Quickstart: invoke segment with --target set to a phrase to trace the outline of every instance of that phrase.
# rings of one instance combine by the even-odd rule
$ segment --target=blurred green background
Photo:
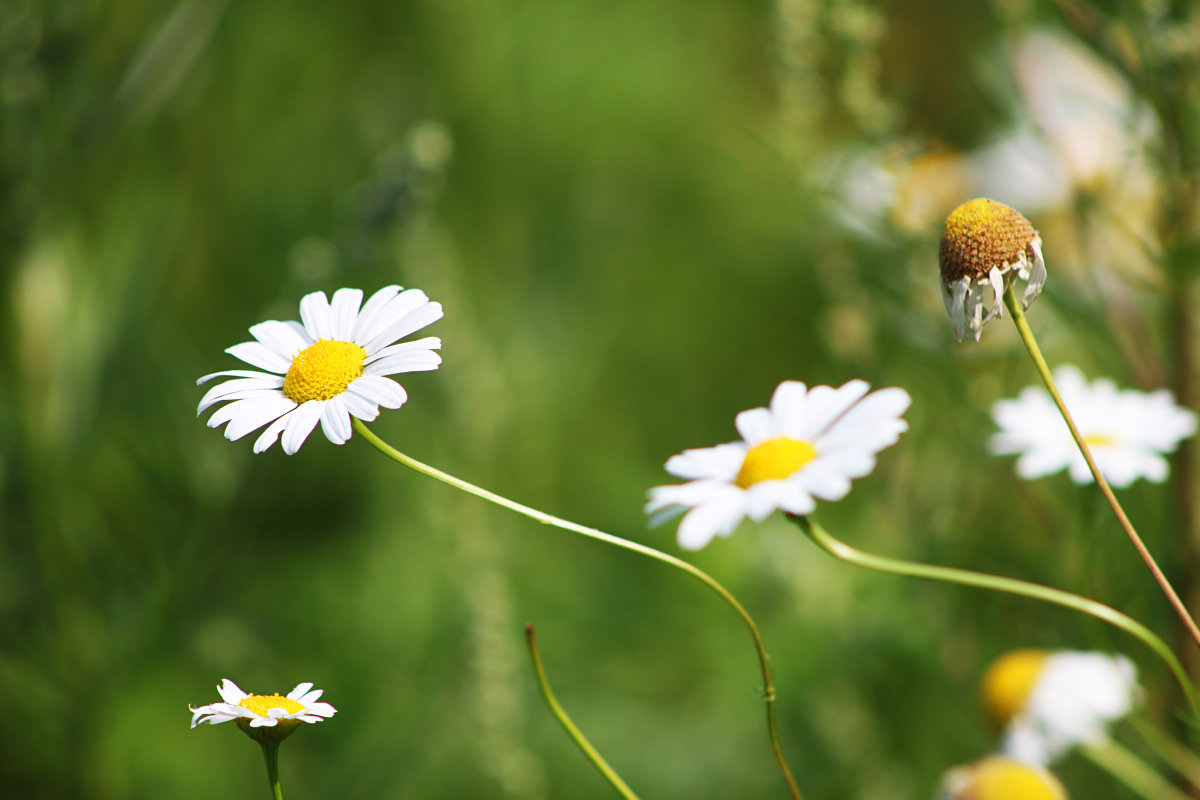
[[[1178,213],[1194,170],[1188,71],[1197,29],[1188,3],[1120,4],[826,0],[464,0],[387,3],[0,1],[0,497],[0,785],[13,798],[263,797],[262,759],[233,725],[189,730],[187,705],[215,702],[220,678],[265,694],[313,680],[340,713],[290,739],[281,752],[288,797],[604,798],[611,795],[543,708],[523,647],[523,624],[535,623],[548,672],[562,702],[623,777],[645,798],[784,797],[764,731],[754,650],[735,616],[698,583],[662,565],[522,519],[391,464],[358,438],[336,448],[316,432],[295,457],[226,441],[195,416],[199,375],[239,365],[222,352],[261,319],[296,319],[299,297],[318,288],[417,286],[445,305],[443,368],[403,379],[411,401],[372,427],[406,453],[528,504],[678,554],[672,525],[648,530],[641,506],[670,454],[733,439],[736,412],[766,403],[779,380],[904,386],[913,395],[909,431],[843,502],[818,508],[830,531],[868,550],[1028,578],[1099,597],[1177,641],[1176,624],[1094,491],[1058,476],[1026,484],[986,451],[990,404],[1037,380],[1009,324],[990,324],[980,345],[954,343],[939,296],[935,251],[942,217],[959,202],[984,192],[1024,209],[1044,235],[1051,282],[1030,316],[1051,359],[1130,386],[1189,385],[1191,217]],[[1178,703],[1164,669],[1136,643],[1078,615],[1015,599],[866,573],[830,560],[778,516],[686,557],[726,584],[758,620],[774,662],[783,746],[807,798],[929,798],[942,771],[995,747],[977,704],[978,677],[991,659],[1014,647],[1121,648],[1141,665],[1151,714],[1166,721]],[[1173,488],[1140,483],[1122,495],[1152,548],[1190,593],[1191,470]],[[1070,759],[1059,771],[1076,797],[1130,798],[1088,764]],[[1096,18],[1141,54],[1141,76],[1109,66],[1125,52],[1084,45]],[[1109,117],[1079,121],[1078,97],[1094,90]],[[1092,148],[1061,121],[1071,116],[1103,140]],[[1172,61],[1147,80],[1167,41]]]

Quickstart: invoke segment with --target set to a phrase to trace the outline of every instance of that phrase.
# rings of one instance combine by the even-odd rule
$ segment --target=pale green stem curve
[[[1183,690],[1193,715],[1200,718],[1200,702],[1179,660],[1161,639],[1145,626],[1128,616],[1102,603],[1074,594],[1026,581],[955,568],[930,565],[866,553],[832,536],[819,524],[807,517],[793,517],[804,532],[822,549],[842,561],[873,570],[910,577],[929,579],[1003,592],[1031,598],[1079,611],[1117,627],[1138,638],[1162,658]]]
[[[734,610],[747,628],[753,639],[763,680],[763,693],[767,718],[768,732],[773,753],[790,792],[794,800],[802,800],[802,796],[788,766],[778,741],[775,711],[775,690],[770,671],[768,654],[757,626],[750,615],[735,597],[711,576],[687,562],[644,545],[592,528],[577,524],[508,499],[418,461],[400,452],[375,435],[363,422],[354,418],[354,429],[374,447],[392,460],[453,487],[545,524],[632,551],[682,570],[704,584]]]
[[[1094,764],[1115,778],[1146,800],[1191,800],[1190,796],[1176,787],[1133,752],[1110,740],[1101,744],[1082,747],[1079,752]]]
[[[278,757],[279,741],[265,741],[259,740],[265,761],[273,800],[282,800],[282,792],[279,778]]]
[[[554,696],[550,686],[539,654],[533,624],[526,624],[526,639],[536,678],[544,698],[552,713],[570,737],[593,765],[625,800],[638,800],[637,796],[611,767],[573,722]]]
[[[1200,757],[1186,746],[1173,738],[1159,726],[1143,715],[1129,717],[1129,722],[1132,726],[1155,753],[1191,784],[1200,789]]]
[[[1034,362],[1037,370],[1066,423],[1097,484],[1119,522],[1194,641],[1200,646],[1200,629],[1136,531],[1106,480],[1096,465],[1085,438],[1081,435],[1057,389],[1050,370],[1042,354],[1013,289],[1009,287],[1004,296],[1004,301],[1010,312],[1018,332]]]

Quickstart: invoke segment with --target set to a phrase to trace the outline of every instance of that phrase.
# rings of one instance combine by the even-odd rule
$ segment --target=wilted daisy
[[[984,706],[993,722],[1004,732],[1003,751],[1009,756],[1029,763],[1049,764],[1076,746],[1101,744],[1108,739],[1107,726],[1126,715],[1140,699],[1135,667],[1128,658],[1097,652],[1029,650],[1008,652],[990,666],[984,678],[982,690]]]
[[[224,701],[189,709],[193,713],[191,728],[204,724],[217,724],[233,720],[255,739],[258,734],[272,735],[277,739],[282,739],[294,731],[300,722],[315,723],[333,716],[337,709],[325,702],[318,702],[324,690],[313,690],[313,683],[301,683],[285,696],[277,694],[261,695],[246,693],[229,679],[224,679],[217,690]],[[277,728],[274,732],[249,730],[262,728]]]
[[[1109,380],[1099,379],[1089,384],[1077,368],[1066,364],[1054,370],[1053,377],[1064,402],[1102,474],[1111,485],[1124,488],[1140,477],[1158,483],[1166,479],[1169,468],[1163,454],[1174,451],[1180,442],[1196,432],[1196,414],[1175,404],[1171,393],[1164,388],[1150,393],[1119,389]],[[1000,400],[993,408],[993,417],[1001,430],[990,438],[989,449],[995,455],[1021,454],[1016,463],[1017,474],[1028,480],[1068,469],[1072,480],[1081,484],[1091,483],[1094,478],[1050,395],[1038,385],[1023,389],[1016,399]]]
[[[419,290],[388,286],[376,292],[363,304],[363,293],[357,289],[339,288],[330,303],[323,291],[306,295],[300,302],[301,321],[266,321],[249,328],[255,340],[230,347],[226,352],[265,372],[250,370],[226,370],[201,377],[199,385],[221,375],[235,378],[212,387],[199,402],[198,414],[215,404],[229,402],[211,416],[207,424],[214,428],[226,423],[225,436],[232,441],[268,425],[255,442],[254,453],[264,452],[281,437],[285,453],[295,454],[319,421],[326,437],[335,444],[343,444],[352,436],[351,416],[370,422],[377,417],[380,407],[397,409],[408,400],[404,388],[387,376],[402,373],[435,370],[440,363],[441,339],[432,337],[398,344],[394,343],[444,316],[441,306]]]
[[[868,394],[869,384],[857,379],[838,387],[816,386],[810,390],[801,382],[783,381],[774,392],[769,408],[756,408],[739,413],[735,425],[743,440],[714,447],[688,450],[667,460],[666,471],[689,482],[652,488],[646,512],[662,512],[655,521],[686,511],[677,533],[680,546],[693,550],[703,548],[715,535],[728,536],[745,516],[759,522],[777,509],[801,516],[814,510],[816,498],[838,501],[848,493],[851,479],[867,475],[875,466],[875,453],[895,443],[908,426],[901,416],[910,404],[910,396],[900,388],[888,388]]]
[[[1022,307],[1027,308],[1039,294],[1046,280],[1046,271],[1041,249],[1041,238],[1025,217],[1007,205],[985,198],[976,198],[959,206],[947,217],[940,242],[939,258],[943,299],[957,339],[961,341],[967,334],[978,342],[983,324],[1002,315],[1003,295],[1018,276],[1026,282],[1021,298]]]
[[[991,756],[975,762],[953,768],[944,774],[938,800],[1069,800],[1064,786],[1055,776],[1043,767],[1024,763],[1002,756]]]

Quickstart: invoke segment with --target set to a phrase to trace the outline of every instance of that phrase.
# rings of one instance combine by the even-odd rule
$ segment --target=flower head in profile
[[[318,702],[324,690],[313,690],[313,683],[301,683],[285,696],[247,694],[229,679],[224,679],[218,689],[223,701],[195,708],[188,706],[193,713],[191,728],[204,724],[217,724],[233,720],[249,735],[257,740],[268,739],[279,741],[294,732],[300,722],[315,723],[333,716],[337,709],[325,702]]]
[[[980,760],[950,769],[944,774],[938,800],[1068,800],[1068,795],[1062,783],[1051,773],[1043,767],[1018,761],[1002,756],[990,756]]]
[[[198,414],[218,403],[229,403],[212,414],[207,424],[214,428],[226,423],[225,437],[234,441],[267,425],[255,442],[254,453],[264,452],[281,438],[285,453],[295,454],[319,421],[326,437],[335,444],[343,444],[352,436],[351,416],[370,422],[378,416],[380,407],[397,409],[408,400],[403,386],[386,376],[409,372],[436,370],[440,362],[441,340],[435,336],[402,343],[395,342],[443,317],[442,307],[419,290],[388,286],[376,292],[363,304],[363,293],[357,289],[338,289],[330,303],[323,291],[306,295],[300,302],[301,321],[265,321],[249,328],[255,340],[230,347],[226,352],[261,370],[227,370],[206,375],[198,380],[200,385],[216,377],[232,377],[208,390],[199,403]]]
[[[1170,470],[1163,454],[1174,451],[1180,442],[1196,432],[1196,414],[1175,404],[1171,393],[1164,388],[1150,393],[1119,389],[1110,381],[1101,378],[1089,384],[1077,368],[1067,364],[1054,370],[1054,380],[1101,473],[1111,485],[1124,488],[1139,478],[1162,483]],[[1039,386],[1025,388],[1016,399],[1000,400],[993,408],[993,417],[1001,430],[990,438],[989,449],[995,455],[1021,454],[1015,465],[1019,476],[1028,480],[1068,469],[1072,481],[1083,485],[1094,480],[1051,396]]]
[[[888,388],[868,394],[869,384],[855,379],[837,388],[817,385],[810,390],[801,382],[783,381],[774,392],[769,408],[756,408],[741,412],[735,420],[741,441],[705,448],[688,450],[667,460],[666,471],[689,482],[651,488],[647,513],[663,512],[659,519],[686,511],[678,531],[679,544],[686,549],[699,550],[716,536],[728,536],[746,516],[759,522],[777,509],[800,516],[812,512],[816,499],[839,500],[848,493],[851,479],[866,476],[874,467],[876,453],[895,443],[908,426],[901,416],[910,404],[910,396],[900,388]]]
[[[978,342],[983,324],[1002,315],[1003,296],[1018,276],[1026,283],[1021,299],[1022,307],[1027,308],[1039,294],[1046,280],[1046,271],[1042,253],[1040,236],[1025,217],[1007,205],[985,198],[978,198],[959,205],[946,219],[939,247],[939,259],[943,300],[951,319],[955,336],[960,341],[968,335]],[[985,311],[985,302],[990,292],[991,302]]]
[[[1123,717],[1139,702],[1141,693],[1136,678],[1136,669],[1130,660],[1122,656],[1096,652],[1028,650],[1011,651],[993,663],[985,674],[982,688],[983,702],[988,715],[1004,735],[1003,752],[1015,759],[1036,764],[1049,764],[1077,746],[1100,744],[1107,740],[1109,724]]]

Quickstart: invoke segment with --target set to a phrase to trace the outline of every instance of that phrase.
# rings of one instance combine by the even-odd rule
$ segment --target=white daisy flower
[[[1099,379],[1089,385],[1077,367],[1064,364],[1052,374],[1059,391],[1103,476],[1114,487],[1126,487],[1139,478],[1162,483],[1170,470],[1163,454],[1174,451],[1180,442],[1196,432],[1196,414],[1174,404],[1172,394],[1164,388],[1147,394],[1134,390],[1120,390],[1109,380]],[[1002,400],[993,405],[993,417],[1001,430],[990,438],[989,449],[995,455],[1021,454],[1016,463],[1017,475],[1028,480],[1068,469],[1072,481],[1083,485],[1094,480],[1051,396],[1041,386],[1025,388],[1016,399]]]
[[[259,695],[246,693],[229,679],[224,679],[217,690],[224,701],[194,708],[189,705],[189,710],[193,712],[191,727],[203,724],[216,724],[236,720],[242,725],[252,728],[271,727],[290,722],[317,723],[336,714],[336,708],[325,702],[318,702],[324,690],[314,690],[312,683],[301,683],[285,696],[277,694]]]
[[[944,774],[937,800],[1068,800],[1066,789],[1054,775],[1041,766],[1024,763],[1002,756],[990,756],[971,763],[952,768]]]
[[[735,422],[743,441],[687,451],[668,459],[665,470],[689,482],[651,488],[646,511],[657,515],[654,522],[687,511],[678,529],[680,546],[697,551],[718,535],[727,537],[746,516],[760,522],[777,509],[800,516],[812,512],[816,499],[839,500],[848,493],[851,479],[866,476],[875,466],[875,453],[895,443],[908,426],[901,416],[912,401],[903,389],[890,388],[870,393],[868,383],[855,379],[838,388],[817,385],[810,390],[801,382],[785,381],[774,392],[770,406],[740,412]]]
[[[988,669],[983,682],[983,702],[992,719],[1004,732],[1002,751],[1015,759],[1036,764],[1050,764],[1077,746],[1101,744],[1107,740],[1109,724],[1125,716],[1140,700],[1141,691],[1137,683],[1135,666],[1127,657],[1097,652],[1019,650],[1003,655]]]
[[[362,303],[362,290],[343,288],[334,293],[331,303],[322,291],[307,295],[300,301],[301,322],[266,321],[249,328],[255,340],[230,347],[226,352],[264,371],[226,370],[201,377],[199,385],[221,375],[235,378],[212,387],[199,402],[198,414],[217,403],[230,403],[216,411],[208,421],[209,428],[226,424],[225,437],[233,441],[267,425],[253,446],[256,454],[267,450],[282,436],[282,447],[287,454],[295,454],[319,421],[326,437],[335,444],[343,444],[352,436],[351,416],[370,422],[378,416],[380,407],[398,409],[408,400],[404,388],[387,376],[401,373],[436,370],[440,362],[441,339],[432,337],[398,344],[394,343],[441,318],[444,310],[419,290],[388,285]]]
[[[960,341],[968,335],[978,342],[982,326],[992,319],[1002,316],[1003,296],[1018,276],[1026,282],[1021,297],[1022,308],[1027,308],[1038,296],[1046,280],[1046,270],[1041,248],[1041,237],[1025,217],[1005,204],[985,198],[977,198],[960,205],[947,217],[939,245],[939,260],[943,298],[956,338]],[[985,303],[989,298],[991,302],[984,315]]]

